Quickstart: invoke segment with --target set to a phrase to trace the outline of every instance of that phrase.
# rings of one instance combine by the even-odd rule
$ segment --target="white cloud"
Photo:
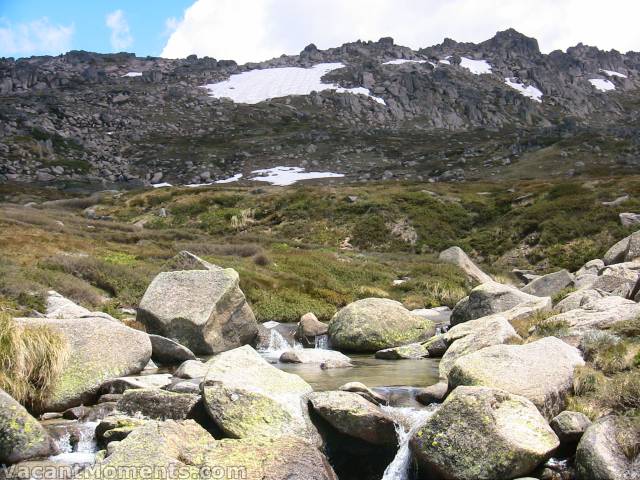
[[[14,24],[4,18],[0,18],[0,56],[24,56],[40,54],[58,54],[70,50],[71,42],[74,32],[74,25],[53,25],[47,17],[27,22]]]
[[[133,43],[133,38],[131,34],[129,25],[122,10],[118,9],[110,13],[106,16],[106,25],[111,31],[110,40],[112,48],[116,51],[121,51],[130,47]]]
[[[440,43],[445,36],[461,41],[481,41],[491,37],[497,31],[512,27],[539,40],[542,51],[565,49],[580,42],[606,49],[638,50],[640,46],[640,31],[637,27],[637,20],[640,16],[640,3],[636,0],[610,0],[606,5],[600,0],[539,0],[534,4],[516,0],[233,0],[197,0],[186,11],[165,45],[161,55],[169,58],[184,57],[192,53],[246,62],[266,59],[280,55],[297,53],[309,43],[314,43],[321,49],[360,39],[375,40],[383,36],[393,36],[398,44],[418,48]]]

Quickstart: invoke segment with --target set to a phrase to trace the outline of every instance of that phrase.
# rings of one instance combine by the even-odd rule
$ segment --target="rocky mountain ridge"
[[[0,181],[54,184],[67,187],[90,184],[123,188],[137,187],[165,181],[175,184],[204,183],[261,168],[281,165],[341,172],[347,181],[384,179],[453,180],[484,178],[522,178],[587,173],[632,171],[640,162],[637,107],[640,100],[640,53],[605,52],[582,44],[562,52],[541,53],[536,40],[509,29],[480,44],[460,43],[446,38],[442,44],[418,50],[396,45],[390,37],[374,42],[359,41],[322,51],[310,44],[299,54],[241,66],[232,61],[193,57],[177,60],[75,51],[60,56],[0,60]],[[305,95],[276,98],[250,105],[210,96],[202,86],[221,82],[234,75],[258,69],[282,67],[310,67],[319,63],[340,63],[345,66],[327,73],[322,81],[348,88],[363,87],[383,103],[362,95],[326,90]],[[523,96],[524,89],[542,98]]]

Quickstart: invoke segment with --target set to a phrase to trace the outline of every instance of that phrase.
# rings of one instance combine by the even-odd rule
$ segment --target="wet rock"
[[[449,346],[449,342],[445,340],[446,336],[441,334],[433,337],[426,342],[422,344],[423,348],[427,351],[427,357],[432,358],[438,358],[442,357],[445,353]]]
[[[308,347],[313,347],[315,344],[315,338],[322,335],[326,335],[328,331],[328,325],[319,321],[315,315],[310,312],[302,316],[298,324],[295,335],[295,339],[302,343],[303,346]]]
[[[122,394],[126,391],[133,389],[161,388],[167,385],[171,382],[172,376],[169,374],[155,374],[151,375],[147,375],[123,377],[112,379],[102,384],[100,390],[104,395],[109,394]]]
[[[26,409],[22,406],[3,390],[0,389],[0,465],[17,463],[29,459],[51,455],[55,453],[55,447],[49,435],[36,419],[29,414]]]
[[[419,343],[412,344],[380,350],[375,353],[375,357],[381,359],[393,360],[410,359],[420,359],[429,356],[427,349]]]
[[[458,358],[449,372],[449,387],[453,388],[463,385],[478,385],[501,389],[516,395],[521,395],[532,401],[544,416],[551,419],[565,407],[566,398],[573,389],[573,376],[575,367],[585,365],[579,350],[554,337],[547,337],[524,345],[495,345]]]
[[[293,349],[283,352],[279,359],[283,363],[298,363],[311,364],[315,363],[320,364],[329,361],[335,361],[347,363],[351,366],[351,361],[349,357],[337,351],[320,349]]]
[[[325,420],[337,430],[346,435],[360,439],[375,445],[397,445],[394,420],[375,404],[368,401],[356,393],[344,391],[330,391],[328,392],[315,392],[309,395],[309,400],[314,410]]]
[[[433,403],[439,403],[443,402],[447,395],[448,391],[448,382],[439,382],[435,384],[424,388],[416,395],[416,400],[424,405],[429,405]]]
[[[163,272],[157,275],[149,286],[142,299],[138,311],[137,320],[144,324],[149,332],[171,338],[188,348],[196,354],[204,355],[222,352],[252,342],[257,333],[257,325],[254,315],[238,285],[239,279],[237,272],[232,269],[219,270]]]
[[[440,408],[419,428],[410,440],[410,448],[423,476],[427,474],[440,478],[459,480],[516,478],[528,474],[549,457],[559,444],[557,437],[532,403],[524,397],[485,387],[458,387],[450,395]]]
[[[387,399],[382,395],[376,392],[360,382],[350,382],[341,386],[337,390],[349,392],[356,393],[360,395],[368,401],[377,405],[383,405],[387,404]]]
[[[386,299],[370,298],[357,301],[348,305],[335,314],[329,325],[329,333],[333,347],[341,350],[361,352],[374,352],[387,348],[428,339],[434,335],[435,327],[432,321],[413,315],[398,302]]]
[[[152,346],[152,359],[156,362],[163,365],[171,365],[180,364],[186,361],[196,359],[195,355],[186,347],[170,339],[157,335],[150,334],[149,336]]]
[[[149,420],[121,415],[112,415],[102,419],[96,428],[95,435],[99,446],[104,446],[111,442],[117,442],[125,439],[132,431],[141,426],[146,424]]]

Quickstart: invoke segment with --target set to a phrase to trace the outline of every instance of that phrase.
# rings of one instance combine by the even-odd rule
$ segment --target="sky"
[[[527,35],[537,38],[543,51],[563,50],[580,42],[607,50],[640,51],[640,0],[468,0],[59,0],[0,0],[0,57],[21,57],[46,54],[57,55],[73,49],[106,53],[125,51],[146,55],[179,58],[194,54],[222,59],[233,59],[241,63],[269,59],[280,55],[297,53],[310,43],[326,48],[357,40],[375,40],[384,36],[393,36],[398,44],[418,48],[440,43],[446,36],[459,41],[479,42],[492,37],[497,31],[512,27]]]

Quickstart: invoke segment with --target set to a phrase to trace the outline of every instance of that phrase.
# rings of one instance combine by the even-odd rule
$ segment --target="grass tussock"
[[[21,403],[28,406],[34,406],[46,399],[63,369],[68,357],[69,351],[68,345],[63,336],[45,326],[38,326],[18,325],[8,314],[0,312],[0,387]]]
[[[560,320],[555,320],[551,318],[559,314],[554,310],[538,311],[528,316],[511,321],[513,327],[520,336],[528,341],[534,341],[544,337],[552,336],[561,337],[567,333],[569,326],[567,322]]]
[[[601,331],[594,331],[584,335],[581,341],[580,348],[586,361],[590,362],[594,367],[606,374],[612,374],[629,368],[630,364],[627,356],[628,350],[627,344],[620,338],[607,332]]]

